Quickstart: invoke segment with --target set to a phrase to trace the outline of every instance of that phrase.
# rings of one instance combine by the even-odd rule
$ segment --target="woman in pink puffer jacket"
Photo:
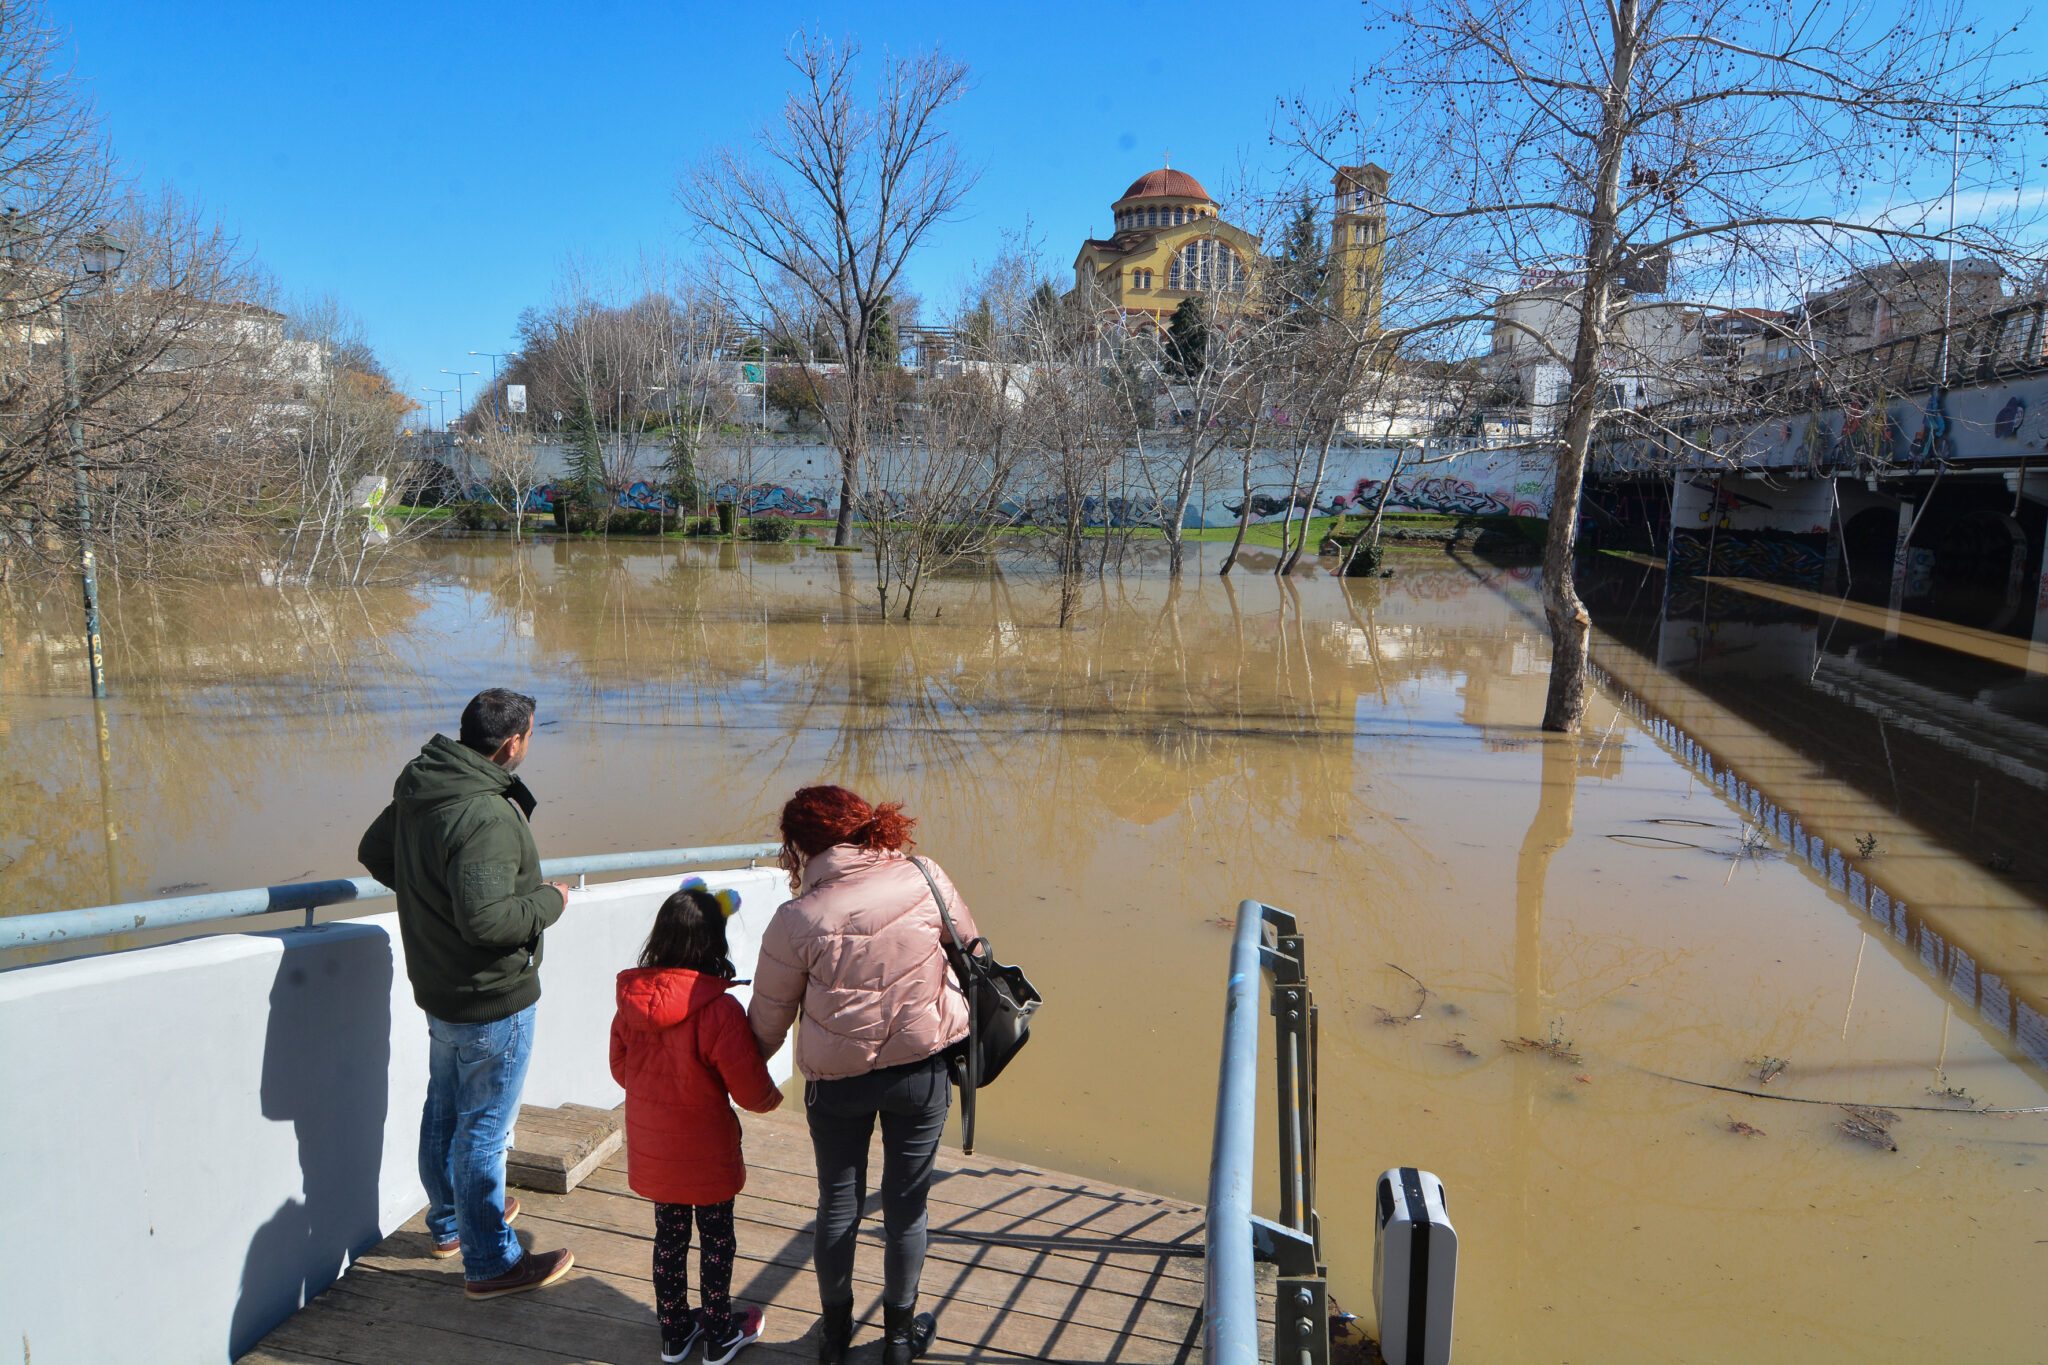
[[[911,820],[893,802],[874,807],[844,787],[801,788],[782,810],[783,861],[797,896],[778,909],[763,936],[748,1016],[764,1057],[774,1055],[802,1008],[794,1060],[806,1079],[806,1108],[820,1183],[813,1251],[822,1308],[820,1365],[840,1365],[851,1342],[855,1233],[867,1190],[866,1156],[878,1117],[885,1148],[882,1193],[885,1236],[884,1365],[907,1365],[927,1349],[937,1327],[933,1315],[914,1311],[926,1244],[926,1200],[951,1094],[944,1052],[968,1035],[967,1003],[945,953],[947,939],[933,883],[963,942],[978,936],[970,913],[945,873],[929,860],[909,858]]]

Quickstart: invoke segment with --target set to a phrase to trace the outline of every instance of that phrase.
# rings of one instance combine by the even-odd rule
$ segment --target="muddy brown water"
[[[1580,738],[1538,732],[1548,660],[1531,570],[1418,553],[1375,582],[1214,577],[1215,546],[1178,591],[1143,567],[1094,588],[1077,628],[1058,631],[1051,587],[1026,569],[935,584],[911,627],[874,620],[863,562],[801,548],[466,542],[427,546],[418,581],[347,594],[243,586],[119,587],[109,610],[106,724],[86,700],[69,591],[9,598],[0,668],[0,902],[9,914],[344,874],[399,765],[479,687],[502,682],[538,695],[543,726],[527,767],[546,855],[762,839],[789,790],[822,777],[905,802],[1004,955],[1025,963],[1048,998],[1031,1051],[982,1101],[987,1150],[1199,1200],[1205,1187],[1229,915],[1249,895],[1300,914],[1323,1018],[1322,1210],[1337,1298],[1370,1317],[1372,1183],[1383,1168],[1419,1164],[1444,1178],[1461,1241],[1457,1358],[1473,1362],[2037,1359],[2048,1313],[2048,1116],[1997,1117],[1903,1107],[2048,1105],[2042,1018],[2048,921],[2027,867],[1956,846],[1958,836],[1742,701],[1763,682],[1659,668],[1618,607],[1599,636],[1604,689]],[[1893,1108],[1892,1151],[1846,1134],[1842,1109],[1700,1089],[1664,1077]]]

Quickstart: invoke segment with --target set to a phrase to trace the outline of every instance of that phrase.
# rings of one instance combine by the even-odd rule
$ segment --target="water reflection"
[[[1947,1086],[2003,1106],[2048,1103],[2039,1066],[1956,985],[1954,958],[1928,961],[1871,915],[1873,883],[2022,999],[2041,920],[2023,867],[1996,873],[1950,837],[1925,753],[1955,752],[1884,717],[1898,794],[1855,741],[1802,734],[1810,696],[1736,663],[1777,657],[1708,606],[1709,649],[1661,670],[1666,595],[1644,576],[1590,585],[1610,689],[1576,740],[1538,733],[1548,661],[1532,570],[1420,555],[1383,580],[1214,578],[1212,557],[1176,589],[1142,560],[1091,587],[1076,629],[1057,630],[1057,588],[1021,564],[932,583],[911,626],[877,621],[860,559],[800,548],[461,541],[428,547],[419,582],[342,599],[220,585],[125,595],[112,613],[107,763],[65,647],[64,601],[13,603],[2,644],[0,890],[13,911],[87,903],[106,895],[109,807],[127,895],[194,881],[225,888],[342,871],[398,766],[482,684],[503,681],[540,697],[542,733],[527,767],[547,854],[759,839],[792,786],[826,777],[905,802],[1006,956],[1025,962],[1048,998],[1032,1053],[983,1102],[990,1150],[1192,1197],[1203,1189],[1229,908],[1253,894],[1302,915],[1324,1012],[1323,1211],[1340,1300],[1366,1307],[1372,1179],[1388,1165],[1422,1164],[1446,1178],[1462,1235],[1461,1357],[1538,1361],[2024,1357],[2038,1339],[2041,1122],[1908,1112],[1884,1155],[1840,1135],[1834,1109],[1693,1090],[1660,1074],[1757,1089],[1749,1057],[1789,1059],[1773,1092],[1908,1106]],[[1867,820],[1885,844],[1857,893],[1811,848],[1852,849]]]

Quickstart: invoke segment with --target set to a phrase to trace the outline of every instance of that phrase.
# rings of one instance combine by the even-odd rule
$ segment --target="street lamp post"
[[[463,381],[465,377],[474,376],[481,377],[481,371],[459,372],[446,369],[441,369],[440,374],[456,376],[458,383],[458,417],[466,417],[466,401],[464,396]]]
[[[91,514],[82,415],[70,323],[70,288],[59,300],[59,324],[69,458],[74,478],[75,513],[86,624],[90,686],[94,699],[105,699],[106,690],[95,555],[91,543]],[[77,244],[88,290],[97,290],[106,280],[118,274],[127,253],[126,246],[103,230],[94,230]],[[9,208],[0,218],[0,253],[12,267],[26,263],[34,233],[23,214]]]
[[[445,434],[447,430],[445,412],[445,395],[449,392],[460,392],[459,388],[455,390],[436,389],[429,385],[420,385],[421,390],[435,396],[440,406],[441,414],[441,430]]]
[[[493,359],[493,411],[494,423],[499,423],[503,420],[499,407],[499,391],[500,361],[513,353],[492,353],[472,350],[468,353],[472,356],[484,356]]]

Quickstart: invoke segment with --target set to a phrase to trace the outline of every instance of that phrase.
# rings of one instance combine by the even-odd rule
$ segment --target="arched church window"
[[[1243,262],[1227,242],[1211,237],[1205,237],[1189,243],[1174,254],[1169,270],[1169,289],[1188,291],[1205,291],[1240,288],[1246,283]]]

